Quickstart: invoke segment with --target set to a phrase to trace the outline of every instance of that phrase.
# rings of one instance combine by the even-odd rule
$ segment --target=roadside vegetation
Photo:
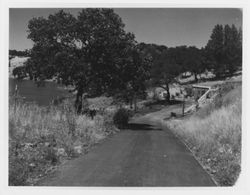
[[[128,124],[130,115],[129,111],[124,108],[119,108],[121,109],[118,109],[113,118],[113,119],[115,126],[116,126],[121,129],[126,128]]]
[[[202,164],[212,176],[219,185],[228,186],[234,185],[240,173],[241,151],[241,116],[242,112],[241,97],[241,84],[236,84],[228,83],[221,86],[220,92],[213,102],[201,109],[193,115],[182,119],[165,122],[175,134],[183,140]]]
[[[40,107],[35,104],[21,103],[16,104],[10,100],[9,113],[9,185],[34,185],[38,179],[45,175],[66,159],[76,157],[88,151],[89,147],[103,139],[108,135],[117,131],[113,124],[113,111],[104,111],[101,113],[97,113],[93,120],[89,117],[85,115],[77,115],[74,110],[74,107],[70,101],[67,101],[58,106]]]

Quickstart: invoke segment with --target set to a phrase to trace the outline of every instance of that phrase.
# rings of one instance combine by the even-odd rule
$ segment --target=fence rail
[[[217,92],[219,88],[218,87],[214,89],[210,88],[212,87],[206,87],[209,89],[196,101],[197,102],[186,109],[185,108],[184,113],[188,113],[194,111],[199,107],[201,107],[208,103],[209,102],[210,102],[215,98],[217,94],[216,92]],[[202,85],[201,88],[203,88]],[[195,87],[197,87],[196,85]]]

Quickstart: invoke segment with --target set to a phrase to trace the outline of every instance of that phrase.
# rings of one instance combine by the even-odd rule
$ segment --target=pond
[[[49,105],[52,100],[56,98],[70,96],[70,94],[67,90],[63,89],[63,85],[59,85],[53,82],[45,82],[45,86],[38,87],[33,81],[27,80],[18,81],[17,79],[9,78],[9,96],[13,96],[14,94],[16,85],[17,85],[18,91],[18,95],[22,97],[24,97],[24,101],[29,102],[34,102],[38,104],[38,105],[45,106]]]

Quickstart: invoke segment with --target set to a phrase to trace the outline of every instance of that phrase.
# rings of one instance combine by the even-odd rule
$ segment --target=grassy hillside
[[[167,123],[171,130],[184,141],[199,160],[216,181],[220,185],[234,185],[240,173],[241,151],[241,114],[242,110],[241,99],[241,85],[228,83],[222,85],[219,94],[213,102],[200,110],[192,116],[179,120],[172,120]]]

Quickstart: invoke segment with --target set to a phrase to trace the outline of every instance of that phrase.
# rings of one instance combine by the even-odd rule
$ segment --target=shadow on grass
[[[185,114],[185,115],[177,113],[176,112],[174,116],[170,114],[169,116],[163,119],[164,120],[177,119],[179,119],[184,118],[184,117],[189,115],[190,114]]]
[[[178,100],[172,100],[169,102],[168,102],[165,100],[158,100],[156,101],[147,103],[145,106],[148,107],[158,105],[166,105],[164,106],[168,105],[172,105],[179,104],[182,102]]]
[[[133,114],[138,116],[143,115],[150,113],[159,111],[165,108],[167,108],[167,106],[174,105],[182,104],[182,101],[178,100],[172,100],[169,102],[168,102],[164,100],[157,100],[159,101],[155,101],[149,102],[135,112]]]
[[[126,129],[130,130],[139,131],[162,131],[162,129],[160,129],[148,124],[141,124],[133,123],[129,123]]]

